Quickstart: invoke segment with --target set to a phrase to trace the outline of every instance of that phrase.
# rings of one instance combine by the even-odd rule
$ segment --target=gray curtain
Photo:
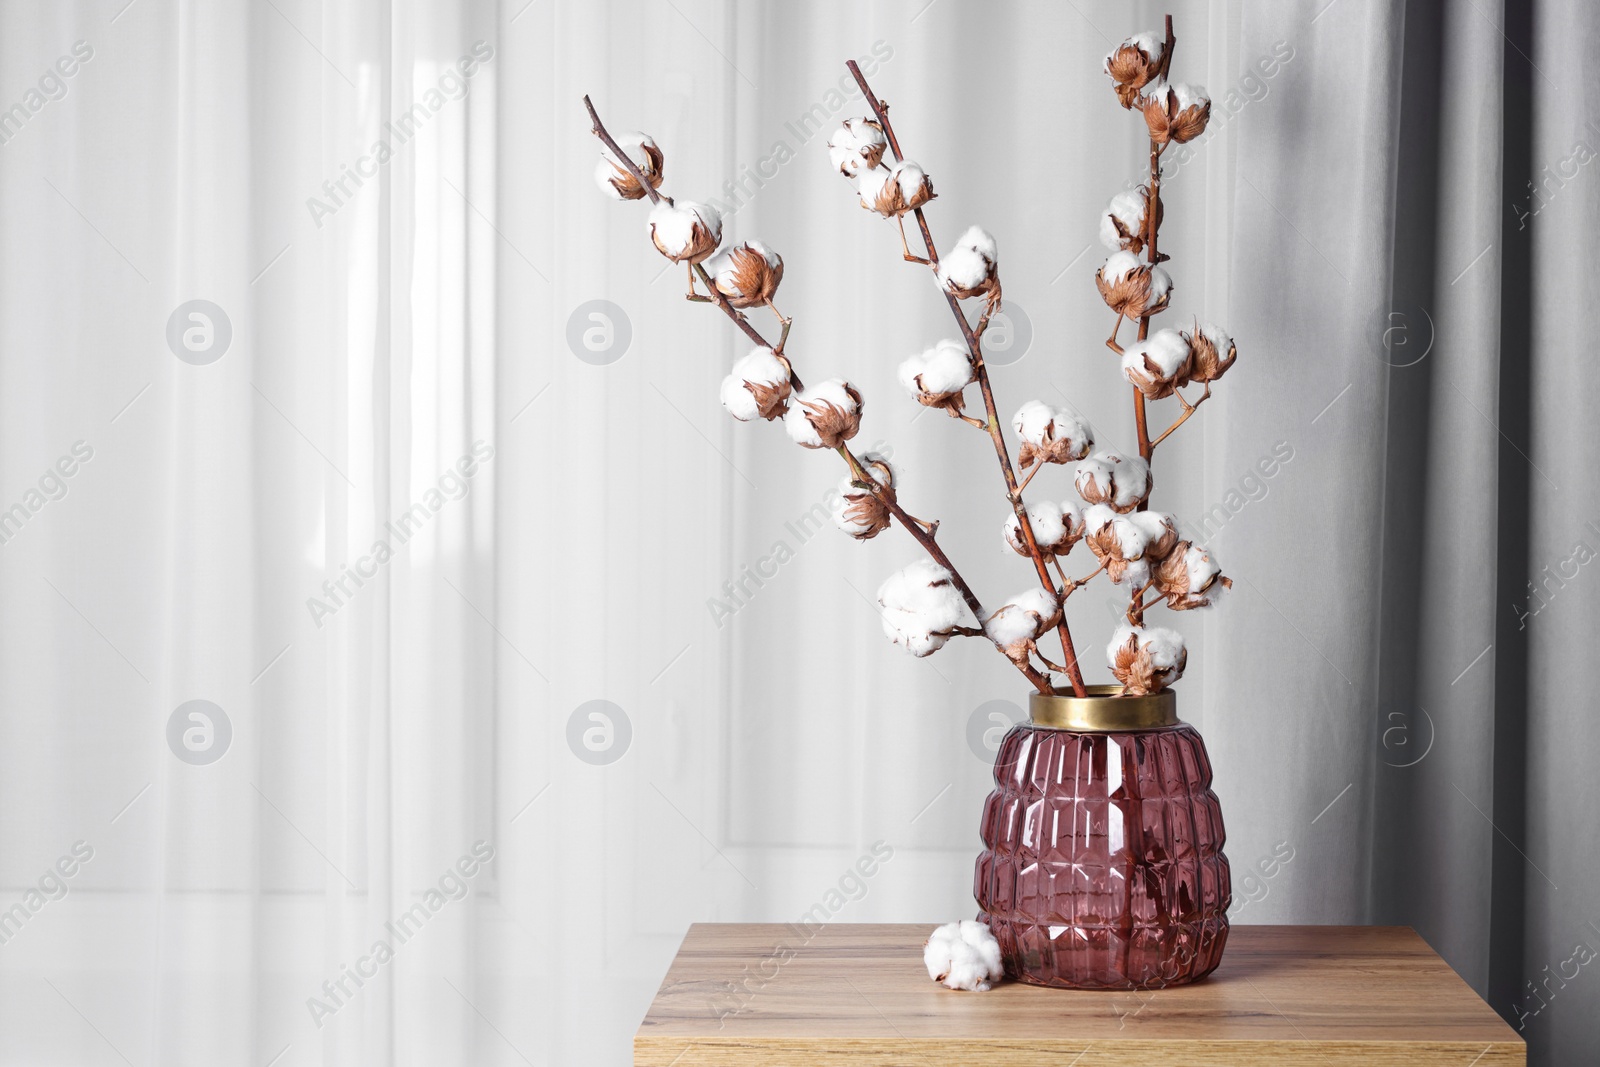
[[[1227,546],[1250,576],[1224,627],[1219,701],[1207,721],[1229,810],[1236,870],[1286,840],[1295,847],[1293,891],[1268,894],[1255,919],[1411,924],[1529,1040],[1531,1064],[1589,1063],[1600,1041],[1600,984],[1586,963],[1600,947],[1600,847],[1593,824],[1600,731],[1587,670],[1599,618],[1593,562],[1600,544],[1597,438],[1583,372],[1594,322],[1596,72],[1591,62],[1600,16],[1592,3],[1310,1],[1245,5],[1240,55],[1263,53],[1278,39],[1303,43],[1274,103],[1243,116],[1238,144],[1232,293],[1236,328],[1259,355],[1262,372],[1232,382],[1243,418],[1228,420],[1224,466],[1241,469],[1281,440],[1293,441],[1296,456]]]

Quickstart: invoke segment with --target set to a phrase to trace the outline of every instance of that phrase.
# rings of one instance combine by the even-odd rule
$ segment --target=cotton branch
[[[1153,266],[1169,258],[1159,253],[1158,242],[1159,234],[1160,160],[1166,146],[1151,137],[1150,142],[1149,180],[1147,186],[1143,239],[1148,263]],[[1148,463],[1152,460],[1154,449],[1192,416],[1194,412],[1211,394],[1209,381],[1203,395],[1192,405],[1179,392],[1173,391],[1183,408],[1182,414],[1157,437],[1151,438],[1148,425],[1145,396],[1136,385],[1133,390],[1134,412],[1140,457]],[[1165,38],[1160,70],[1157,78],[1165,80],[1168,76],[1176,43],[1171,15],[1165,18]],[[1117,338],[1123,318],[1120,313],[1107,346],[1120,355],[1124,351]],[[1148,339],[1151,314],[1139,317],[1138,341]],[[1149,506],[1147,501],[1138,504],[1139,511]]]
[[[981,602],[936,541],[937,523],[927,523],[908,514],[877,480],[866,471],[857,456],[845,444],[836,449],[851,470],[852,477],[868,488],[896,520],[923,548],[936,563],[947,571],[970,611],[980,623],[985,619],[985,612]],[[653,203],[671,200],[653,188],[629,155],[623,152],[606,129],[589,97],[585,95],[583,100],[592,122],[592,131],[607,147],[615,158],[642,186]],[[700,263],[692,266],[719,307],[758,347],[770,347],[763,337],[715,286]],[[1014,664],[1041,693],[1049,694],[1054,691],[1049,678],[1027,663]],[[791,359],[791,382],[794,390],[804,392],[799,377],[793,373]],[[993,404],[990,399],[990,423],[994,424]],[[785,323],[784,338],[789,333]]]
[[[987,419],[985,425],[993,444],[1006,485],[1008,498],[1018,519],[1020,531],[1041,583],[1053,595],[1059,595],[1031,526],[1001,428],[993,393],[978,336],[962,311],[958,299],[947,291],[943,294],[958,324],[967,347],[984,401]],[[849,60],[846,65],[873,112],[897,161],[904,158],[885,106],[877,98],[855,62]],[[1065,671],[1075,695],[1082,697],[1086,692],[1064,612],[1057,628],[1067,666]],[[919,259],[906,252],[908,258],[937,270],[939,262],[937,249],[923,211],[920,207],[913,210],[925,249],[925,259]]]

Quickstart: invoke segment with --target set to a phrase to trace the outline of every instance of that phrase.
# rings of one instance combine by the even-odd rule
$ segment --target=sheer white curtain
[[[496,28],[493,10],[440,4],[141,3],[9,6],[0,16],[9,111],[0,163],[5,206],[2,479],[13,518],[3,547],[5,716],[0,863],[9,914],[0,960],[5,1003],[0,1058],[15,1063],[346,1063],[474,1061],[484,997],[479,931],[497,896],[504,829],[496,823],[493,535],[496,457],[494,287]]]
[[[1522,987],[1583,940],[1596,855],[1575,819],[1594,735],[1574,673],[1595,602],[1572,577],[1522,633],[1504,622],[1538,568],[1567,559],[1595,495],[1574,381],[1592,253],[1577,242],[1596,203],[1586,170],[1545,188],[1527,238],[1500,206],[1583,139],[1593,77],[1576,54],[1581,5],[1307,3],[737,3],[116,0],[0,9],[0,1058],[0,1064],[627,1064],[632,1033],[690,921],[935,921],[968,914],[977,815],[989,781],[982,733],[1024,701],[1016,675],[972,641],[914,663],[884,643],[870,600],[881,578],[916,555],[899,533],[856,545],[816,519],[841,470],[767,425],[733,425],[716,401],[717,383],[746,343],[648,248],[643,207],[598,196],[584,92],[614,130],[647,129],[665,149],[671,192],[722,203],[730,237],[763,239],[785,256],[791,352],[808,378],[850,377],[868,398],[861,442],[891,446],[913,511],[942,521],[941,542],[988,598],[1026,587],[1027,568],[1001,548],[999,480],[984,440],[902,395],[893,367],[954,329],[927,278],[825,163],[827,130],[862,108],[842,64],[857,57],[940,194],[928,215],[941,244],[976,222],[999,237],[1014,347],[992,359],[1003,416],[1032,396],[1078,408],[1107,444],[1131,447],[1131,420],[1095,289],[1096,209],[1146,165],[1140,124],[1115,106],[1098,64],[1113,40],[1175,15],[1180,77],[1211,88],[1212,132],[1169,162],[1165,190],[1176,312],[1231,326],[1242,361],[1158,458],[1158,499],[1214,545],[1240,587],[1221,613],[1177,620],[1193,650],[1179,704],[1210,740],[1236,868],[1237,921],[1411,922],[1508,1016],[1537,1006]],[[1571,980],[1526,1020],[1537,1062],[1570,1063],[1593,1034],[1594,980]],[[1070,615],[1085,660],[1097,665],[1115,607],[1091,586]],[[1431,354],[1414,365],[1380,344],[1396,310],[1437,330]]]

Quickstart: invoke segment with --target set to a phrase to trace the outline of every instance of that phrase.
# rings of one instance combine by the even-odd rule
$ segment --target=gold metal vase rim
[[[1069,690],[1058,690],[1053,694],[1031,693],[1029,705],[1030,719],[1034,725],[1057,729],[1102,732],[1157,729],[1178,725],[1175,694],[1169,689],[1146,695],[1123,695],[1119,685],[1092,685],[1086,687],[1089,695],[1079,698]]]

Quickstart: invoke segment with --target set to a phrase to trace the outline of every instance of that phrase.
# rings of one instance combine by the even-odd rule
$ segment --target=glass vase
[[[1226,944],[1231,888],[1219,802],[1211,789],[1212,771],[1201,734],[1176,718],[1175,698],[1170,689],[1146,696],[1120,696],[1118,686],[1094,686],[1087,697],[1033,694],[1029,721],[1012,727],[999,746],[994,769],[996,787],[985,802],[980,833],[985,847],[976,864],[975,891],[981,920],[989,924],[1000,944],[1008,976],[1034,984],[1077,989],[1153,989],[1193,982],[1216,969]]]

